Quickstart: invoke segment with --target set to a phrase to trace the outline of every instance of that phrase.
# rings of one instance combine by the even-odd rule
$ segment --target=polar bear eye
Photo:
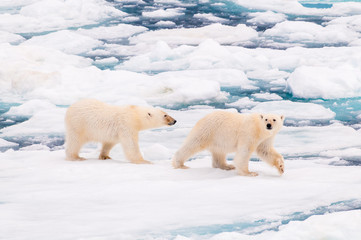
[[[164,115],[165,119],[167,116],[168,115]]]
[[[276,122],[276,119],[273,119],[274,122]]]
[[[265,121],[268,121],[268,119],[265,119]]]

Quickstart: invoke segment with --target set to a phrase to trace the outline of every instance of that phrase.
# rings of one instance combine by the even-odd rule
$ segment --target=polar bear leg
[[[284,160],[282,155],[277,152],[274,148],[265,141],[265,142],[260,144],[257,148],[257,154],[261,159],[261,160],[266,162],[272,166],[275,166],[278,170],[280,174],[283,174],[284,172]]]
[[[246,147],[242,147],[244,148],[241,148],[237,151],[234,159],[234,163],[238,174],[244,176],[256,176],[259,174],[255,172],[250,172],[248,168],[249,162],[250,156],[251,158],[252,151],[248,150],[250,148]]]
[[[102,144],[102,148],[101,152],[99,156],[99,159],[101,160],[112,159],[109,157],[109,153],[111,149],[112,149],[115,144],[113,143],[106,142]]]
[[[84,160],[86,159],[79,156],[79,152],[81,148],[85,142],[78,138],[79,137],[69,136],[70,134],[66,136],[66,156],[67,160],[75,161],[78,160]]]
[[[213,168],[219,168],[225,170],[231,170],[236,168],[232,165],[226,163],[226,154],[222,153],[214,152],[212,152],[212,164]]]
[[[136,136],[126,138],[125,136],[121,141],[121,144],[126,157],[130,162],[137,164],[150,164],[151,162],[144,160],[143,156],[141,154],[138,143],[138,137]]]
[[[203,150],[199,144],[195,142],[191,141],[182,146],[175,154],[173,158],[172,163],[174,168],[179,168],[186,169],[190,167],[185,166],[184,163],[192,156],[198,152],[202,151]]]

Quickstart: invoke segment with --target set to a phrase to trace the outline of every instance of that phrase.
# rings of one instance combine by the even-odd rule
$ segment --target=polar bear
[[[272,114],[242,114],[233,112],[221,111],[216,111],[209,114],[197,122],[197,123],[191,131],[180,149],[175,154],[171,162],[175,168],[188,168],[184,164],[192,155],[203,150],[209,150],[212,154],[212,163],[213,167],[228,170],[236,168],[237,174],[245,176],[257,176],[257,173],[248,171],[248,165],[251,154],[255,151],[262,160],[277,168],[281,175],[284,171],[284,158],[273,148],[273,141],[275,136],[279,131],[283,125],[284,120],[284,116]],[[235,167],[226,163],[226,153],[237,152],[233,160]]]
[[[68,160],[86,160],[83,158],[79,157],[79,151],[84,144],[91,141],[102,143],[102,149],[98,159],[110,159],[109,152],[115,144],[120,143],[122,146],[126,157],[130,162],[139,164],[151,162],[144,160],[140,152],[138,142],[138,132],[142,130],[159,127],[167,125],[174,125],[177,121],[163,111],[157,108],[130,105],[122,106],[112,106],[94,99],[84,99],[75,103],[68,108],[65,116],[66,134],[65,144],[66,152],[66,156]]]

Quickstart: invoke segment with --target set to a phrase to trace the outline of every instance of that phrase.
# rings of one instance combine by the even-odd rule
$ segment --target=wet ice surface
[[[356,239],[360,238],[361,160],[361,73],[361,3],[342,1],[242,1],[189,1],[167,0],[90,1],[22,0],[18,1],[1,1],[0,6],[0,178],[0,236],[9,239],[134,239],[138,238],[159,239],[291,239],[323,239]],[[173,170],[169,160],[198,120],[216,109],[244,112],[272,112],[286,115],[285,126],[275,139],[275,147],[285,158],[286,171],[282,177],[273,169],[253,156],[249,167],[260,174],[255,178],[240,177],[233,172],[211,168],[211,158],[207,152],[198,153],[188,164],[191,170]],[[83,162],[69,162],[64,159],[64,116],[67,106],[80,98],[95,98],[113,104],[155,105],[161,107],[177,120],[176,126],[141,132],[140,145],[144,157],[155,164],[148,166],[132,165],[125,160],[121,147],[117,146],[110,152],[114,160],[104,161],[95,160],[99,153],[99,144],[86,144],[80,155],[91,159]]]

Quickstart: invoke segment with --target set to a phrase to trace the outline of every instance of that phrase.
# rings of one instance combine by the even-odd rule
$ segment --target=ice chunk
[[[167,9],[160,9],[150,12],[142,12],[142,16],[148,18],[166,19],[179,17],[183,15],[184,15],[184,10],[185,9],[181,8],[172,9],[174,8],[169,8]]]
[[[355,68],[350,65],[342,65],[332,68],[328,67],[310,66],[302,66],[296,69],[290,76],[287,81],[289,89],[295,97],[306,98],[322,98],[326,99],[343,98],[361,96],[361,70],[357,67]]]
[[[115,64],[119,62],[119,60],[117,58],[113,57],[108,57],[110,58],[105,58],[96,60],[95,63],[98,64]]]
[[[10,108],[8,112],[6,112],[6,115],[23,116],[31,116],[38,111],[55,109],[56,107],[55,105],[45,100],[34,99],[34,100],[27,101],[27,102],[19,106],[15,106]]]
[[[258,89],[253,82],[249,80],[244,72],[240,70],[234,69],[224,69],[214,69],[194,70],[174,71],[170,71],[158,74],[158,76],[167,79],[172,79],[176,76],[177,77],[187,77],[196,79],[206,80],[210,80],[218,82],[222,86],[239,86],[243,89],[253,89],[251,90]]]
[[[351,16],[339,17],[332,20],[325,24],[330,25],[341,25],[346,26],[358,32],[361,32],[361,15],[354,15],[356,16]]]
[[[160,76],[160,77],[155,76],[156,81],[153,81],[151,85],[147,84],[147,85],[140,88],[144,95],[144,96],[150,103],[163,105],[167,106],[171,106],[177,103],[189,103],[208,100],[213,99],[213,100],[217,99],[220,101],[226,99],[226,95],[222,94],[220,90],[220,85],[218,82],[194,78],[182,77],[174,77],[171,79]]]
[[[252,100],[247,97],[245,97],[240,99],[235,102],[229,103],[226,104],[227,107],[234,107],[239,109],[253,107],[259,103]]]
[[[6,141],[5,139],[0,138],[0,149],[3,148],[14,147],[18,146],[18,144],[13,142]]]
[[[248,235],[235,232],[226,232],[218,234],[210,238],[210,240],[230,240],[234,239],[245,240],[266,240],[270,239],[287,240],[291,238],[294,240],[313,239],[331,239],[335,240],[354,239],[358,239],[361,234],[360,228],[358,227],[361,223],[361,210],[353,210],[351,211],[335,212],[323,215],[315,215],[303,221],[295,220],[297,221],[292,221],[286,225],[281,226],[278,231],[269,231],[254,235]],[[189,240],[189,238],[180,239],[178,240]]]
[[[0,31],[0,43],[5,43],[18,44],[24,41],[25,41],[25,37],[24,39],[22,36],[15,34],[3,31]]]
[[[65,30],[55,32],[41,36],[34,37],[21,44],[24,45],[37,45],[41,46],[55,49],[71,54],[80,54],[85,53],[93,49],[93,48],[101,46],[103,44],[102,42],[87,36],[82,35],[73,31]]]
[[[147,28],[142,26],[136,26],[128,24],[119,24],[115,26],[103,27],[99,27],[88,29],[79,29],[75,32],[78,33],[88,36],[95,39],[110,40],[115,40],[121,38],[127,38],[135,34],[143,32],[147,30]]]
[[[151,161],[157,160],[155,161],[162,160],[169,160],[171,154],[169,149],[163,145],[158,143],[154,143],[156,144],[150,145],[150,146],[145,148],[142,150],[144,154],[144,158]]]
[[[19,136],[32,136],[40,134],[52,135],[50,134],[64,135],[65,130],[64,127],[64,118],[66,109],[62,108],[52,108],[45,110],[37,111],[30,119],[24,122],[1,129],[1,136],[12,136],[10,137]]]
[[[306,156],[304,155],[318,156],[322,152],[333,150],[341,150],[347,148],[361,148],[361,133],[350,127],[335,123],[328,126],[318,127],[314,126],[296,127],[284,127],[276,138],[276,148],[278,148],[280,152],[290,156]]]
[[[336,114],[332,111],[320,105],[312,103],[308,103],[294,102],[287,100],[283,101],[275,101],[263,102],[252,108],[251,112],[269,113],[273,113],[283,115],[287,118],[291,119],[306,120],[329,120],[334,118]]]
[[[239,44],[248,42],[253,40],[258,37],[257,31],[243,24],[240,24],[236,26],[228,26],[217,23],[199,28],[192,28],[170,29],[164,29],[156,31],[152,31],[144,33],[134,37],[130,38],[130,43],[134,44],[142,42],[149,43],[154,43],[158,41],[164,41],[172,45],[190,44],[194,45],[199,44],[203,41],[210,38],[222,44],[228,44],[235,43]]]
[[[263,34],[264,37],[273,39],[274,41],[289,42],[293,43],[316,44],[346,44],[358,38],[358,33],[342,25],[330,25],[323,27],[317,24],[309,22],[299,21],[286,21],[277,24],[272,28],[266,30]]]
[[[280,69],[259,69],[257,70],[249,71],[247,72],[247,76],[252,79],[260,79],[266,81],[272,81],[281,79],[288,78],[289,74],[290,73],[283,71],[278,70]]]
[[[361,149],[359,148],[345,148],[347,149],[331,150],[327,150],[320,153],[320,156],[331,157],[335,157],[351,159],[350,158],[360,161],[361,161],[360,157],[361,155]]]
[[[253,97],[257,99],[266,100],[283,100],[281,99],[283,98],[278,95],[274,93],[270,93],[266,92],[267,93],[257,93],[250,95]]]
[[[275,24],[286,20],[287,18],[285,14],[280,13],[276,13],[272,11],[268,11],[264,12],[259,12],[249,13],[249,16],[252,18],[246,21],[249,23],[251,23],[259,26],[260,24],[261,26],[264,25]]]
[[[223,23],[228,21],[228,20],[223,18],[217,17],[210,13],[197,13],[199,14],[194,14],[194,18],[203,19],[213,22]]]
[[[140,72],[147,71],[154,71],[156,72],[170,70],[174,71],[178,70],[193,69],[235,68],[243,68],[243,63],[254,68],[255,68],[256,63],[258,68],[264,67],[259,65],[259,62],[250,56],[238,52],[236,53],[232,53],[232,49],[228,49],[227,47],[221,45],[216,41],[208,39],[199,44],[197,47],[183,46],[172,48],[164,41],[157,42],[154,48],[149,53],[141,54],[131,58],[117,68]],[[276,75],[279,75],[280,71],[277,71]],[[274,76],[274,72],[270,74]]]
[[[0,14],[0,29],[11,32],[17,33],[41,32],[64,29],[71,27],[77,27],[91,24],[95,24],[99,21],[113,18],[126,16],[127,14],[115,8],[110,4],[103,0],[93,0],[83,1],[71,0],[67,1],[53,0],[44,0],[33,2],[30,1],[23,5],[18,13],[14,14]]]
[[[173,27],[177,25],[173,22],[171,21],[158,21],[155,25],[159,27]]]
[[[298,0],[271,0],[266,2],[262,0],[256,0],[252,1],[244,0],[231,0],[234,2],[244,7],[252,9],[265,10],[269,10],[281,13],[297,15],[312,16],[329,16],[352,15],[361,14],[361,4],[356,2],[338,3],[333,2],[331,8],[325,9],[308,8],[303,6]]]
[[[43,150],[47,151],[45,150],[49,151],[51,149],[45,145],[41,144],[34,144],[32,145],[20,148],[19,150],[22,151],[39,151]]]

